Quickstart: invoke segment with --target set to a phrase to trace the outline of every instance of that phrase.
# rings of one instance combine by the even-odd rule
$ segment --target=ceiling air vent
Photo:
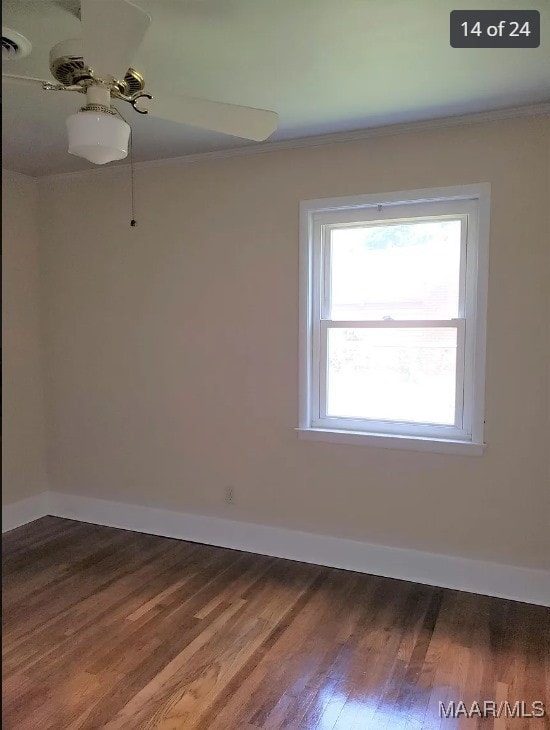
[[[16,60],[24,57],[30,54],[32,46],[29,40],[17,32],[9,28],[2,26],[2,61]]]

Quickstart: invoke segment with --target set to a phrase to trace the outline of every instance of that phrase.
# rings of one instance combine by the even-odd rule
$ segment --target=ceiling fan
[[[128,0],[81,0],[80,12],[82,39],[62,41],[50,50],[50,70],[56,82],[24,76],[3,73],[3,79],[23,84],[40,84],[45,91],[72,91],[87,95],[86,104],[76,113],[67,118],[69,153],[82,157],[96,164],[104,164],[127,156],[130,127],[120,116],[112,103],[114,99],[127,102],[139,113],[252,140],[263,141],[274,132],[278,124],[278,116],[275,112],[168,93],[157,96],[146,92],[144,77],[131,64],[151,22],[149,15]]]

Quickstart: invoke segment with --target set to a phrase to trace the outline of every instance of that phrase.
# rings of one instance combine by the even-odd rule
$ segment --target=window
[[[300,435],[305,438],[480,454],[483,446],[483,409],[489,198],[489,184],[373,196],[307,201],[301,205],[301,270],[302,278]]]

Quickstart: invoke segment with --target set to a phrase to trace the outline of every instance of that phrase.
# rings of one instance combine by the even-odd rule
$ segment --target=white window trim
[[[477,184],[370,195],[302,201],[300,208],[300,331],[299,350],[300,364],[298,436],[303,439],[339,443],[374,445],[385,448],[396,448],[476,455],[483,453],[486,319],[487,305],[490,199],[490,183]],[[466,347],[465,367],[472,374],[465,378],[472,392],[465,392],[464,417],[468,424],[468,434],[455,428],[418,428],[415,433],[399,434],[390,432],[396,429],[393,423],[383,430],[366,432],[359,423],[360,430],[353,430],[354,425],[349,419],[343,429],[341,420],[337,419],[327,425],[328,419],[318,420],[318,404],[313,402],[311,385],[319,379],[315,371],[321,358],[313,352],[314,343],[318,343],[313,329],[321,325],[314,315],[312,304],[314,293],[318,293],[319,271],[313,272],[314,227],[332,221],[357,220],[358,209],[364,209],[367,217],[370,211],[377,211],[377,219],[399,217],[398,206],[415,204],[415,211],[421,216],[431,208],[422,204],[447,203],[451,209],[455,200],[458,214],[467,212],[476,231],[470,231],[465,277],[469,290],[463,294],[461,304],[465,301],[471,303],[473,311],[467,312],[469,335]],[[470,208],[468,201],[476,202],[477,216]]]

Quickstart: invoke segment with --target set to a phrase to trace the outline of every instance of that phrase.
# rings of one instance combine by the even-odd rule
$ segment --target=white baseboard
[[[540,570],[365,543],[346,539],[218,518],[90,498],[61,493],[50,493],[48,503],[49,514],[98,524],[278,557],[394,578],[485,595],[550,606],[550,572]]]
[[[48,514],[48,501],[49,493],[45,491],[14,503],[2,506],[2,533],[6,532],[33,521]]]
[[[282,528],[122,503],[55,492],[44,492],[3,508],[2,531],[6,532],[48,514],[118,528],[203,543],[255,553],[410,581],[546,606],[550,606],[550,572],[540,570],[385,546]]]

